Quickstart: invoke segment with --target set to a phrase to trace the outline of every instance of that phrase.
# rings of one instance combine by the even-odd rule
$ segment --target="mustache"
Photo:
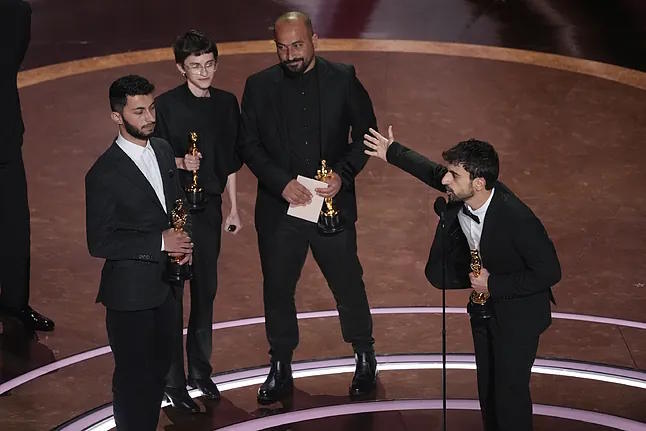
[[[303,62],[304,60],[304,58],[300,57],[302,58],[296,58],[291,60],[287,60],[283,61],[283,64],[287,65],[294,64],[299,62]]]

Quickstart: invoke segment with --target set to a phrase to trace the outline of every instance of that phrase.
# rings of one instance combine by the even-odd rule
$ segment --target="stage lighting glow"
[[[539,359],[532,369],[533,373],[584,379],[646,389],[646,373],[607,366],[581,363],[577,362]],[[380,371],[438,370],[442,368],[441,355],[395,355],[378,357]],[[294,379],[349,373],[354,372],[354,358],[342,358],[338,359],[293,363],[293,375]],[[615,423],[619,429],[643,429],[633,427],[637,422],[598,413],[552,406],[534,406],[536,414],[586,421],[593,417],[604,423]],[[213,378],[221,392],[262,384],[268,371],[267,367],[258,368],[219,375]],[[87,416],[61,427],[61,431],[108,431],[115,427],[110,408],[96,412],[95,425],[85,426],[93,419]],[[460,355],[452,354],[447,357],[447,369],[464,370],[476,370],[474,355]],[[452,400],[452,409],[470,409],[456,400]],[[193,398],[201,396],[201,391],[192,388],[188,394]],[[623,428],[619,426],[627,420],[633,428]],[[375,406],[368,406],[365,411],[377,411]],[[168,406],[168,402],[163,402],[162,407]],[[436,408],[429,404],[424,404],[429,408]]]

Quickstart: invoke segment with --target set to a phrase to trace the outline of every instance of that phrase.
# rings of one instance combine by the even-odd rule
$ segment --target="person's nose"
[[[450,174],[448,171],[442,178],[441,183],[446,186],[447,185],[450,183]]]
[[[154,122],[156,117],[155,118],[155,114],[149,109],[148,108],[145,112],[145,120],[150,123],[150,122]]]

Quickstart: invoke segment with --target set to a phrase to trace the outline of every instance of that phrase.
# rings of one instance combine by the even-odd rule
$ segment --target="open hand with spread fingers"
[[[381,158],[382,160],[387,161],[386,154],[389,146],[394,140],[392,125],[388,126],[388,139],[372,128],[369,129],[370,134],[364,134],[364,145],[371,150],[364,150],[364,153],[370,156]]]

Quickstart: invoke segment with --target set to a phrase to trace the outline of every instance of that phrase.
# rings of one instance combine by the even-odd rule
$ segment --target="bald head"
[[[274,31],[274,38],[277,50],[277,54],[284,69],[288,74],[303,74],[312,70],[315,64],[315,44],[317,37],[312,30],[312,25],[309,16],[301,12],[287,12],[279,17],[275,22]]]
[[[302,12],[298,11],[291,11],[285,13],[277,18],[274,24],[274,36],[276,36],[276,32],[278,27],[284,24],[299,24],[303,25],[306,29],[310,37],[314,34],[313,29],[312,23],[310,17],[306,14]]]

